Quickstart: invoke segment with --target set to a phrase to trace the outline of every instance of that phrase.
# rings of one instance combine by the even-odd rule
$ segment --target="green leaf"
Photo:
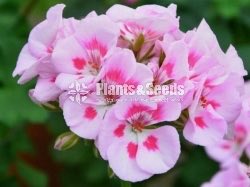
[[[25,121],[34,122],[44,122],[47,117],[47,112],[42,108],[33,103],[32,102],[28,96],[28,92],[24,89],[20,87],[18,88],[13,87],[9,87],[7,88],[1,89],[0,94],[0,104],[1,102],[0,111],[0,121],[8,125],[9,126],[14,126],[20,124],[20,123]]]
[[[21,177],[28,185],[28,186],[33,187],[46,187],[48,182],[47,176],[42,172],[23,162],[24,161],[19,161],[17,164],[17,168],[18,172]]]

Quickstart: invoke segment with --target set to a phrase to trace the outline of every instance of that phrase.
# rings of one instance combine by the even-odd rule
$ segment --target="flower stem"
[[[121,181],[121,187],[132,187],[131,183],[126,181]]]

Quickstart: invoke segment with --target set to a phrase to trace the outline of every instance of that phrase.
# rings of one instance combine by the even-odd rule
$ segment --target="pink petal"
[[[49,53],[48,49],[49,50],[56,38],[57,32],[62,22],[62,13],[65,6],[66,5],[60,4],[57,5],[49,9],[47,15],[47,20],[44,21],[39,24],[35,27],[33,29],[30,34],[29,39],[29,43],[28,41],[29,48],[33,55],[40,58]]]
[[[33,93],[33,97],[40,102],[43,103],[50,101],[54,101],[58,99],[59,96],[62,91],[55,85],[53,77],[49,78],[39,78],[36,85]]]
[[[143,170],[138,166],[137,161],[135,158],[137,154],[137,146],[136,135],[130,132],[130,136],[127,136],[126,139],[121,139],[123,140],[113,142],[109,148],[107,153],[109,164],[111,168],[114,172],[120,179],[125,181],[136,182],[141,181],[147,179],[153,175]]]
[[[90,139],[95,139],[99,133],[99,129],[105,113],[107,109],[107,107],[103,106],[97,106],[86,104],[80,104],[75,101],[73,101],[68,98],[64,103],[63,106],[63,113],[66,123],[70,128],[70,130],[79,136],[83,138]]]
[[[224,138],[222,137],[226,134],[227,128],[227,124],[223,118],[219,115],[210,107],[207,108],[207,109],[200,111],[195,114],[191,114],[190,118],[186,124],[184,129],[183,132],[185,138],[191,142],[195,144],[206,146],[214,144],[218,142]]]
[[[61,73],[70,73],[74,74],[81,73],[85,71],[86,73],[87,59],[87,55],[84,49],[77,41],[73,36],[71,36],[59,41],[55,48],[53,53],[52,56],[52,61],[54,65],[56,70]]]
[[[198,38],[202,39],[206,44],[209,49],[216,50],[220,49],[219,46],[217,39],[215,35],[208,24],[207,23],[204,19],[203,19],[197,29],[196,33]]]
[[[107,152],[110,145],[114,142],[119,140],[125,138],[129,130],[126,121],[118,120],[115,115],[115,111],[114,108],[111,108],[106,114],[101,126],[100,132],[96,141],[96,145],[103,159],[107,160]]]
[[[106,15],[110,17],[112,20],[117,21],[125,20],[130,18],[134,18],[135,14],[135,10],[129,7],[123,5],[117,4],[114,5],[107,10]]]
[[[231,122],[236,119],[240,112],[242,106],[241,105],[241,97],[239,91],[241,89],[237,88],[237,82],[241,83],[242,81],[242,89],[243,87],[243,79],[241,80],[236,79],[232,79],[229,77],[230,79],[225,81],[223,84],[217,86],[210,90],[209,91],[207,96],[205,96],[209,104],[213,107],[215,111],[223,117],[229,122]],[[223,93],[228,93],[226,94],[221,94]],[[236,81],[236,84],[233,82]]]
[[[80,23],[76,33],[76,37],[79,42],[89,50],[97,50],[103,57],[108,54],[108,52],[112,50],[115,46],[117,42],[119,34],[119,29],[118,25],[111,21],[107,16],[103,15],[96,17],[90,17],[87,19],[82,19]]]
[[[149,173],[158,174],[166,172],[172,168],[176,163],[179,157],[180,153],[180,146],[179,137],[177,131],[172,127],[168,126],[164,126],[153,130],[149,130],[142,133],[138,134],[138,141],[139,139],[138,150],[136,160],[140,168]]]
[[[122,96],[115,106],[115,114],[117,118],[122,120],[126,120],[132,116],[136,114],[143,113],[152,112],[150,111],[156,110],[157,106],[158,105],[154,102],[150,102],[149,99],[151,98],[142,96],[141,97],[137,96]]]
[[[169,16],[176,17],[176,13],[177,7],[175,4],[170,4],[167,8],[162,6],[156,5],[144,5],[137,8],[136,9],[137,13],[140,14],[144,15],[145,16],[149,16],[158,17],[165,18],[163,17],[167,15]]]
[[[104,78],[106,83],[113,84],[125,84],[132,76],[136,71],[136,62],[135,58],[133,54],[130,50],[126,49],[120,49],[116,51],[115,52],[107,61],[102,70],[104,73]]]
[[[244,65],[242,59],[238,56],[237,52],[233,46],[231,45],[230,45],[226,53],[226,55],[228,59],[227,64],[224,64],[228,67],[230,67],[230,72],[236,73],[240,75],[240,76],[244,76],[248,74],[244,67]]]
[[[179,102],[175,101],[159,101],[161,102],[157,102],[157,109],[153,111],[152,116],[152,120],[154,124],[165,121],[174,121],[178,119],[181,113],[181,104]]]
[[[163,83],[170,79],[174,79],[177,80],[187,76],[188,74],[188,54],[187,47],[185,43],[181,41],[177,41],[179,42],[175,42],[168,47],[168,46],[163,46],[165,45],[167,44],[162,44],[163,49],[165,53],[166,57],[159,71],[160,71],[161,76],[163,76],[161,83]],[[183,51],[182,52],[180,55],[179,51]]]
[[[30,53],[29,48],[28,50],[28,45],[26,44],[22,49],[19,55],[16,67],[13,73],[14,78],[17,75],[22,75],[25,71],[30,69],[30,68],[36,64],[37,60],[37,59],[33,57]]]
[[[235,160],[239,159],[239,157],[241,154],[242,150],[237,151],[237,148],[235,148],[235,145],[233,141],[231,140],[223,140],[214,145],[208,146],[206,147],[206,151],[209,156],[215,160],[221,163],[223,163],[223,165],[228,165],[235,161]]]
[[[136,65],[136,69],[134,74],[132,76],[127,82],[128,85],[136,85],[134,86],[142,85],[146,85],[148,83],[152,83],[153,81],[153,74],[152,72],[146,65],[137,63]]]
[[[211,181],[202,185],[202,187],[225,187],[223,186],[232,187],[248,187],[250,186],[250,182],[249,178],[246,173],[247,173],[247,166],[237,162],[233,164],[228,168],[224,169],[220,171],[213,177]]]

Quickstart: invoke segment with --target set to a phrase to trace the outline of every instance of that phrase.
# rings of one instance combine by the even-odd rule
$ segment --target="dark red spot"
[[[52,53],[53,51],[53,47],[48,47],[47,50],[48,53]]]
[[[157,138],[156,137],[151,135],[152,136],[148,136],[148,139],[147,137],[146,141],[143,142],[143,145],[149,150],[154,151],[158,149],[157,142]]]
[[[56,81],[56,77],[52,77],[50,80],[50,82],[54,83]]]
[[[82,70],[86,64],[86,61],[82,58],[74,58],[73,61],[74,67],[79,70]]]
[[[114,131],[114,135],[117,137],[121,137],[124,136],[124,132],[125,126],[124,124],[120,124]]]
[[[127,147],[127,151],[129,156],[129,158],[134,159],[136,156],[138,148],[138,145],[132,142],[130,142]]]
[[[92,120],[96,117],[97,113],[95,109],[93,107],[89,106],[85,109],[84,116],[84,117],[90,120]]]
[[[200,127],[201,128],[206,128],[207,126],[202,117],[197,117],[193,120],[195,120],[196,125]]]
[[[174,64],[172,63],[167,63],[165,66],[165,70],[167,75],[170,76],[171,76],[173,72]]]
[[[205,108],[206,107],[209,105],[210,105],[215,109],[216,109],[221,106],[219,103],[214,100],[207,100],[203,95],[200,100],[201,102],[201,106]]]

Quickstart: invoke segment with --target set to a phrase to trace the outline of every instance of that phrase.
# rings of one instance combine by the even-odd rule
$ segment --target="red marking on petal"
[[[53,47],[48,47],[47,49],[47,53],[50,53],[50,55],[53,51]]]
[[[122,70],[114,69],[112,70],[110,70],[106,73],[105,78],[109,80],[109,81],[113,81],[117,83],[121,83],[125,82],[125,80],[122,72],[120,71]]]
[[[86,63],[86,61],[82,58],[75,58],[71,61],[73,61],[73,64],[76,69],[81,70],[85,67]]]
[[[138,113],[140,113],[144,111],[149,111],[150,109],[150,107],[143,105],[139,105],[133,104],[128,110],[125,116],[125,118],[129,118],[134,115]]]
[[[129,158],[134,159],[136,156],[138,148],[138,145],[132,142],[130,142],[127,146],[127,150],[129,157]]]
[[[213,100],[207,100],[203,95],[200,100],[201,102],[201,106],[205,108],[206,107],[209,105],[210,105],[215,109],[216,109],[221,106],[217,101]]]
[[[201,128],[206,128],[207,126],[202,117],[197,117],[193,120],[195,120],[196,125],[200,127]]]
[[[50,80],[50,82],[54,83],[56,81],[56,77],[52,77]]]
[[[162,119],[163,115],[162,116],[163,110],[163,105],[159,103],[158,102],[157,109],[158,110],[154,110],[152,114],[152,119],[156,121],[158,121],[158,120]]]
[[[89,106],[85,109],[84,116],[84,117],[90,120],[92,120],[97,116],[97,112],[96,111],[93,107]]]
[[[171,76],[173,72],[174,64],[172,63],[167,63],[165,66],[165,70],[167,75],[170,76]]]
[[[191,52],[188,57],[188,62],[191,68],[192,67],[193,68],[199,59],[200,57],[196,54],[193,52]]]
[[[123,136],[124,136],[124,132],[125,126],[124,124],[120,124],[114,131],[114,135],[119,138]]]
[[[143,145],[149,150],[154,151],[158,149],[157,142],[158,139],[156,137],[151,135],[152,136],[148,136],[147,140],[146,138],[146,141],[143,142]]]
[[[243,124],[236,124],[235,127],[236,125],[235,130],[235,141],[239,144],[240,144],[246,139],[247,135],[247,131]]]
[[[107,52],[107,47],[101,43],[101,42],[96,39],[98,38],[94,38],[89,42],[85,44],[85,45],[88,50],[98,50],[100,52],[101,56],[105,56]]]
[[[229,144],[223,144],[222,143],[221,148],[227,150],[231,148],[231,145]]]
[[[216,109],[221,106],[219,103],[213,100],[209,100],[211,101],[207,101],[207,105],[211,105],[214,109]]]

